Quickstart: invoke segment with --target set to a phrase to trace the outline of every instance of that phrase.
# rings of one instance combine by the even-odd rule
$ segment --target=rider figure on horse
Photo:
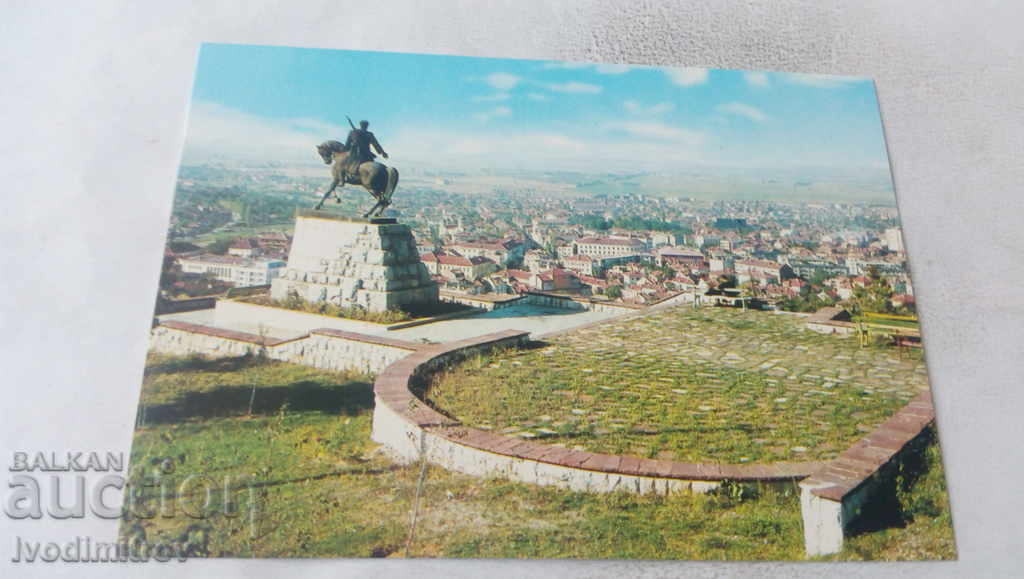
[[[325,164],[331,165],[331,184],[314,208],[320,210],[326,200],[332,196],[340,203],[341,199],[334,193],[337,188],[346,184],[362,185],[377,201],[376,205],[363,216],[367,217],[375,212],[379,216],[391,203],[391,197],[398,183],[399,175],[397,170],[374,161],[375,157],[374,150],[386,159],[388,155],[368,128],[369,123],[363,120],[358,128],[349,120],[352,129],[345,144],[335,140],[325,141],[316,147],[317,152]]]
[[[372,132],[368,131],[368,121],[360,120],[358,129],[353,126],[347,138],[345,147],[349,152],[348,162],[345,171],[348,175],[355,175],[360,165],[364,162],[373,161],[376,157],[372,149],[376,150],[384,159],[388,159],[388,155],[383,149]]]

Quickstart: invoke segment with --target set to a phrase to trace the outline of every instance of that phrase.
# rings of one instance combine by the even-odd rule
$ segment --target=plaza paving
[[[503,352],[471,360],[438,377],[428,396],[435,406],[470,425],[503,433],[587,450],[691,461],[714,460],[731,463],[830,459],[880,423],[928,384],[921,351],[902,352],[886,346],[861,348],[856,339],[820,334],[805,329],[800,316],[730,309],[678,307],[641,316],[605,322],[555,336],[536,349]]]
[[[387,325],[335,318],[331,321],[349,331],[418,342],[425,340],[433,342],[449,342],[509,329],[527,331],[536,336],[568,329],[622,315],[631,311],[625,309],[621,312],[605,311],[580,311],[525,304],[511,306],[466,317],[440,321],[398,330],[387,330]],[[286,327],[275,326],[260,320],[257,316],[245,321],[218,319],[213,309],[162,315],[161,319],[175,320],[283,339],[296,338],[324,325],[320,320],[307,321],[303,320]],[[310,316],[295,316],[305,318]]]

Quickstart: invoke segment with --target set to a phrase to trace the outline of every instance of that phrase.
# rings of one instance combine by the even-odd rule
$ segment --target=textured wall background
[[[128,450],[173,183],[180,149],[197,43],[203,40],[530,58],[548,58],[869,75],[876,79],[926,337],[939,423],[950,481],[961,561],[957,564],[884,566],[658,564],[638,562],[285,562],[215,561],[145,566],[156,577],[188,570],[223,576],[269,576],[296,567],[311,574],[420,572],[472,577],[487,574],[706,576],[746,574],[788,576],[906,574],[956,576],[1010,575],[1020,558],[1021,522],[1008,514],[1024,510],[1018,487],[1021,427],[1024,323],[1024,234],[1021,229],[1024,137],[1022,5],[1008,2],[935,3],[924,0],[850,2],[785,0],[771,2],[509,1],[329,2],[185,2],[5,3],[0,24],[0,181],[3,185],[4,300],[0,300],[0,365],[4,370],[0,461],[8,463],[11,450]],[[0,556],[8,566],[15,536],[60,542],[78,535],[113,536],[115,526],[102,520],[55,524],[4,520]],[[136,575],[142,570],[124,566],[72,567],[38,565],[17,571]]]

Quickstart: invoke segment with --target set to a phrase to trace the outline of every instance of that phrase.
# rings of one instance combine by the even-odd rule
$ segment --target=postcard
[[[956,558],[952,523],[918,316],[874,84],[870,79],[787,73],[209,44],[201,49],[164,255],[160,280],[131,453],[121,538],[134,549],[193,557],[378,557],[741,560],[911,560]]]

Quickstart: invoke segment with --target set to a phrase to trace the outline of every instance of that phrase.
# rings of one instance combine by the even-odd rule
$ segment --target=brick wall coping
[[[160,320],[159,325],[163,327],[199,334],[207,335],[236,341],[271,347],[306,337],[305,335],[298,338],[284,339],[262,336],[255,334],[219,328],[175,320]]]
[[[427,344],[418,343],[405,340],[371,335],[330,328],[318,328],[310,331],[310,334],[314,334],[340,338],[344,339],[372,344],[385,346],[414,351],[427,346]]]
[[[526,340],[528,332],[506,330],[455,342],[427,346],[387,367],[376,379],[374,389],[376,400],[416,426],[452,442],[491,453],[560,466],[599,472],[659,478],[710,481],[732,480],[750,482],[792,481],[802,479],[825,465],[821,462],[781,462],[739,465],[711,463],[687,463],[665,460],[586,452],[531,441],[468,427],[430,407],[413,393],[412,389],[425,385],[430,375],[448,362],[456,360],[464,350]]]
[[[933,422],[935,417],[931,391],[927,390],[922,392],[877,428],[858,441],[802,483],[812,487],[812,494],[829,500],[840,501],[868,481],[909,443],[917,437]]]

